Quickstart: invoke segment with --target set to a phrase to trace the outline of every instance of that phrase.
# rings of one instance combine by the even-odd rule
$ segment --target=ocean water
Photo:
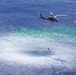
[[[74,0],[53,0],[49,1],[51,0],[14,0],[0,0],[0,75],[76,75],[76,50],[75,52],[76,48],[76,1]],[[40,12],[46,17],[50,15],[49,11],[50,12],[52,12],[56,15],[68,15],[66,16],[60,16],[58,17],[60,21],[61,22],[55,22],[53,23],[49,21],[44,21],[41,19],[39,14]]]

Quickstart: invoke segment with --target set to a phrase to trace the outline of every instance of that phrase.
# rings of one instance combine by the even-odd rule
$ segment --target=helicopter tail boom
[[[41,12],[40,14],[40,18],[41,18],[45,20],[46,20],[46,18],[42,16]]]

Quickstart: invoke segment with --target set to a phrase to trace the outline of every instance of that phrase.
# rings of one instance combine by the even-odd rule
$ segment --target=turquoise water
[[[69,44],[73,45],[71,44],[76,45],[76,27],[60,26],[54,26],[50,28],[39,29],[27,28],[21,28],[21,29],[17,31],[13,31],[9,34],[12,36],[14,35],[15,36],[21,36],[25,38],[27,37],[38,38],[42,38],[46,40],[46,39],[49,40],[50,42],[53,41],[51,42],[56,42]],[[47,39],[47,38],[48,38],[49,39]]]

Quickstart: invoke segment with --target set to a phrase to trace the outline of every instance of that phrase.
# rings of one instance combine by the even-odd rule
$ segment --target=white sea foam
[[[57,66],[66,66],[72,68],[72,67],[76,67],[75,61],[76,62],[75,58],[76,54],[75,49],[76,51],[76,47],[70,46],[67,44],[66,45],[61,43],[53,42],[54,41],[50,42],[50,38],[46,37],[46,39],[44,36],[44,38],[29,36],[17,36],[19,35],[15,36],[17,35],[13,36],[9,35],[8,36],[2,37],[0,39],[0,60],[5,60],[11,62],[15,62],[21,64],[25,64],[37,66],[48,66],[48,67],[52,65]],[[48,49],[49,47],[50,51],[49,53]]]

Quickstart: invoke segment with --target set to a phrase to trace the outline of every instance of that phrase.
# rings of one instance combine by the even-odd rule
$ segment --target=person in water
[[[50,48],[48,48],[49,53],[50,52]]]

